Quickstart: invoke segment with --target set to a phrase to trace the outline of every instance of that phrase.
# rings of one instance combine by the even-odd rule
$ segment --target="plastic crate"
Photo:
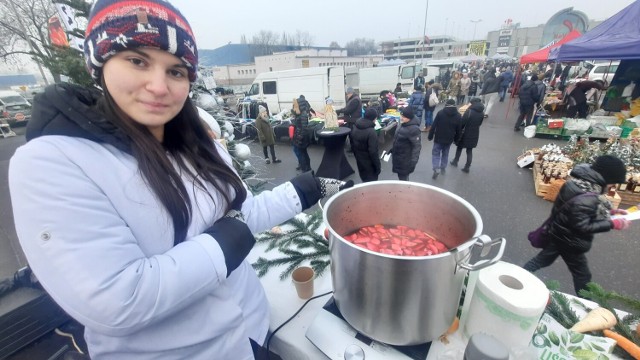
[[[563,128],[550,129],[544,121],[540,121],[536,126],[536,133],[535,137],[539,138],[552,139],[557,139],[562,138],[562,136]]]

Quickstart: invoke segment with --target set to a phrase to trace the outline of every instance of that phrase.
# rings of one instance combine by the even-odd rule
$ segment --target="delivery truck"
[[[345,107],[345,75],[343,66],[330,66],[328,67],[317,67],[269,72],[258,74],[246,95],[251,101],[265,102],[271,114],[276,114],[284,110],[292,108],[293,100],[303,94],[314,110],[323,111],[326,97],[331,97],[334,101],[334,109]]]
[[[419,63],[410,63],[412,64],[389,65],[367,68],[348,68],[346,71],[346,85],[352,87],[365,99],[378,96],[380,92],[385,90],[392,91],[395,89],[397,83],[401,83],[402,91],[409,94],[414,91],[414,80],[421,72],[425,79],[425,83],[437,76],[439,69],[434,67],[424,67]]]

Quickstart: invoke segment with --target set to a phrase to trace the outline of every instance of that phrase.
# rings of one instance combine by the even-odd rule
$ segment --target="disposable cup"
[[[308,299],[313,296],[314,289],[313,282],[315,274],[314,270],[311,267],[303,266],[295,269],[292,274],[292,280],[295,286],[299,298],[304,299]]]

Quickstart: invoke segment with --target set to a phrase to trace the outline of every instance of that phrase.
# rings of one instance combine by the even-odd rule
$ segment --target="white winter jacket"
[[[31,267],[46,290],[63,309],[86,327],[85,335],[92,359],[253,359],[249,337],[262,344],[268,331],[268,305],[261,285],[252,267],[246,261],[227,278],[223,254],[216,240],[203,232],[222,216],[222,198],[211,185],[208,190],[215,196],[214,203],[187,178],[183,178],[193,206],[187,241],[174,246],[174,232],[170,216],[142,178],[134,158],[112,146],[80,138],[54,135],[35,138],[17,150],[10,163],[9,182],[18,237]],[[249,193],[242,209],[251,231],[259,232],[289,219],[302,210],[299,197],[290,182],[254,197]]]

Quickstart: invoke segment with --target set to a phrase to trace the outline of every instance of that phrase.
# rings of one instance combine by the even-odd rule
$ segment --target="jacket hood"
[[[477,103],[473,104],[470,105],[469,109],[474,111],[481,112],[481,113],[484,112],[484,106],[481,101]]]
[[[374,121],[368,119],[362,118],[361,118],[356,121],[355,126],[359,129],[373,128],[375,126]]]
[[[590,165],[586,164],[579,164],[572,169],[570,173],[571,177],[580,179],[596,184],[600,185],[604,189],[606,186],[606,182],[602,176],[596,171],[592,169]]]
[[[453,106],[447,106],[442,110],[446,115],[451,116],[458,112],[458,111],[457,107]]]
[[[118,128],[106,119],[102,113],[96,109],[96,105],[102,94],[99,90],[66,83],[62,83],[48,86],[44,92],[35,97],[33,106],[32,117],[27,126],[26,133],[27,142],[44,135],[58,135],[83,138],[93,141],[110,144],[123,151],[130,153],[129,138]]]

